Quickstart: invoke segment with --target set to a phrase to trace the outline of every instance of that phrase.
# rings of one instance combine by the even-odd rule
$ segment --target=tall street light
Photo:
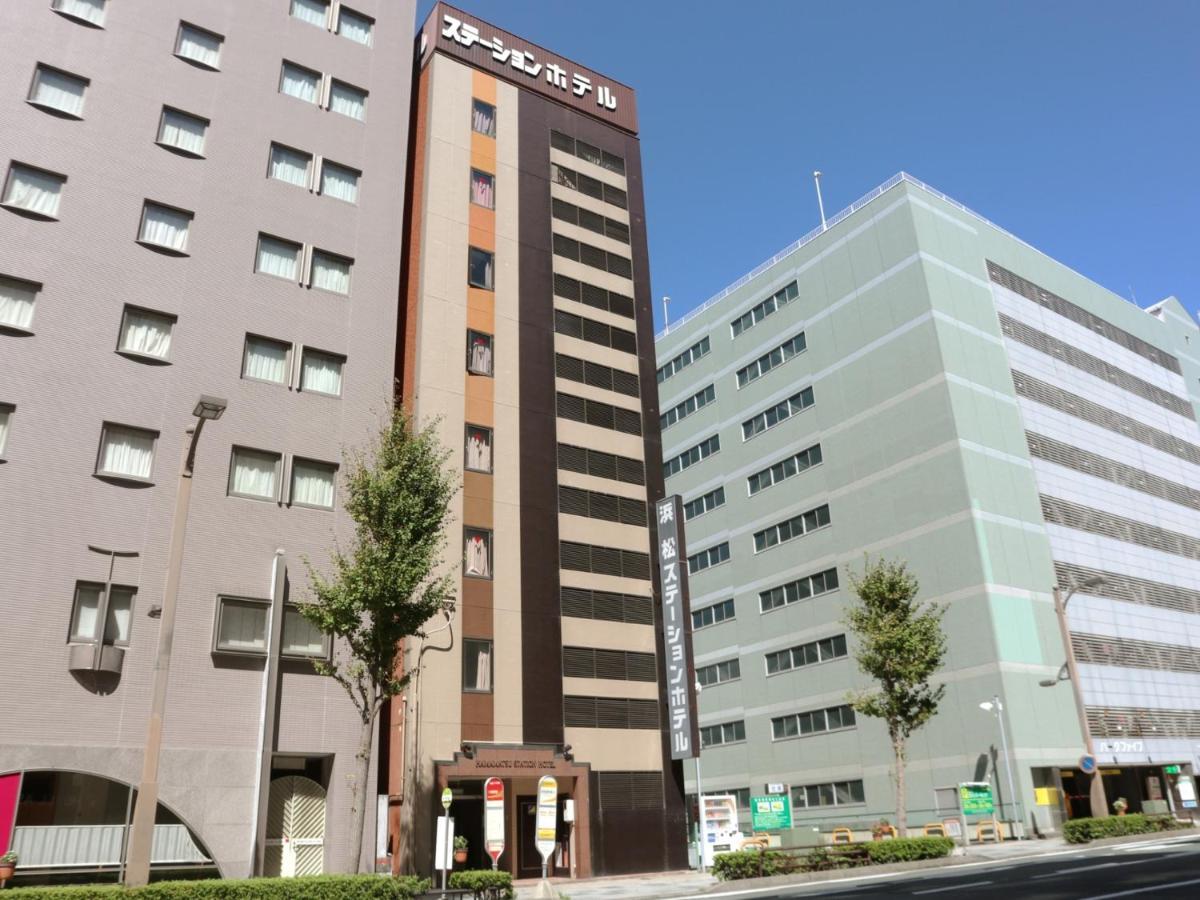
[[[1105,583],[1103,576],[1094,576],[1071,586],[1064,597],[1062,590],[1056,585],[1053,589],[1053,598],[1061,636],[1066,651],[1066,661],[1057,678],[1039,681],[1041,687],[1054,687],[1060,680],[1067,680],[1071,682],[1081,730],[1088,755],[1095,759],[1094,746],[1083,698],[1076,660],[1066,615],[1066,608],[1071,598],[1078,590],[1095,587]],[[1108,808],[1103,781],[1097,766],[1089,773],[1084,771],[1083,776],[1088,779],[1091,813],[1093,817],[1104,817],[1108,815]]]
[[[172,527],[153,680],[152,703],[145,744],[142,776],[138,786],[127,856],[125,883],[128,888],[148,884],[155,815],[158,802],[158,773],[179,586],[197,442],[206,421],[219,419],[227,407],[227,400],[202,395],[192,411],[198,422],[186,430],[187,444],[182,460]]]
[[[994,695],[992,700],[979,703],[979,707],[986,711],[994,713],[999,723],[1002,749],[1005,759],[1009,792],[1009,803],[1014,805],[1010,822],[1016,823],[1016,813],[1015,804],[1017,795],[1016,793],[1011,762],[1011,756],[1008,745],[1003,715],[1003,706],[998,695]]]
[[[704,855],[705,847],[705,839],[706,815],[701,783],[701,746],[697,744],[695,759],[698,808],[698,838],[697,843],[699,872],[703,874],[706,870]],[[697,715],[699,712],[700,698],[702,686],[698,678],[694,684],[697,701]]]

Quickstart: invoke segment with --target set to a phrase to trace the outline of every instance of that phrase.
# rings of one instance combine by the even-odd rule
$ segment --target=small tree
[[[299,604],[305,620],[338,639],[332,663],[316,663],[319,673],[332,677],[345,688],[361,720],[361,730],[351,791],[354,867],[358,868],[362,849],[370,757],[377,716],[384,703],[402,690],[413,673],[403,670],[403,641],[420,633],[425,622],[452,602],[453,583],[449,574],[434,574],[442,563],[449,504],[458,487],[445,465],[449,455],[430,426],[417,431],[408,416],[398,408],[368,450],[351,453],[345,467],[345,508],[355,522],[355,539],[349,548],[334,547],[330,577],[322,574],[306,561],[313,602]]]
[[[850,571],[850,582],[858,601],[848,608],[844,621],[857,639],[856,658],[860,669],[877,683],[877,690],[851,693],[849,700],[857,713],[885,720],[895,757],[896,813],[898,835],[904,837],[907,825],[905,774],[907,739],[933,717],[944,694],[945,686],[931,687],[930,678],[943,665],[946,654],[946,637],[940,625],[944,609],[933,607],[921,611],[916,599],[920,584],[902,561],[867,560],[862,575]]]

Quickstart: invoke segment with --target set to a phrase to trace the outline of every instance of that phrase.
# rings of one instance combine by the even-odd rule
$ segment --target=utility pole
[[[813,174],[815,184],[821,222],[822,231],[827,229],[820,184],[820,179],[823,173],[819,170],[815,170]]]
[[[701,747],[697,744],[695,760],[698,809],[698,826],[697,853],[699,873],[704,874],[706,870],[704,857],[706,816],[702,790],[701,771]],[[699,712],[699,700],[702,689],[701,683],[697,680],[694,685],[697,697],[697,715]]]

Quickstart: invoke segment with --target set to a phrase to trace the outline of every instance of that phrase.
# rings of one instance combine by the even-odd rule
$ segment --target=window
[[[765,654],[766,670],[768,675],[825,662],[846,657],[848,652],[845,634],[831,637],[796,646],[780,651]]]
[[[218,69],[220,52],[223,37],[215,33],[181,21],[175,52],[177,56],[211,69]]]
[[[483,135],[494,138],[496,134],[496,108],[481,100],[473,98],[472,111],[472,130]]]
[[[205,138],[209,120],[188,114],[165,106],[160,121],[157,142],[161,145],[182,151],[187,154],[199,157],[203,154]]]
[[[744,720],[700,728],[701,747],[704,748],[745,741],[745,729]]]
[[[146,201],[144,205],[138,241],[142,243],[166,249],[179,254],[186,254],[188,235],[193,213]]]
[[[368,92],[364,90],[335,79],[331,83],[328,110],[361,121],[365,119],[365,108]]]
[[[358,194],[358,184],[361,173],[357,170],[324,160],[322,164],[320,191],[322,195],[350,203],[356,203]]]
[[[625,175],[625,166],[623,158],[609,153],[563,133],[552,130],[550,136],[551,146],[557,149],[578,157],[620,175]]]
[[[123,314],[117,352],[163,360],[168,360],[172,331],[177,317],[126,305]]]
[[[641,435],[641,420],[638,412],[598,401],[560,392],[556,396],[556,410],[558,417],[598,427],[633,435]]]
[[[784,421],[813,405],[814,401],[813,387],[808,387],[786,400],[769,408],[750,419],[742,423],[743,440],[748,440]]]
[[[779,544],[805,535],[830,524],[830,515],[827,503],[753,534],[756,554]]]
[[[472,168],[471,173],[471,179],[470,202],[488,209],[495,209],[495,177],[488,173]]]
[[[465,468],[474,471],[490,473],[492,469],[492,429],[468,424],[466,428],[465,449]]]
[[[552,244],[554,254],[626,278],[632,278],[632,264],[629,258],[610,252],[585,242],[579,241],[561,234],[554,233]]]
[[[292,462],[291,481],[289,496],[291,504],[322,509],[333,509],[337,466],[333,464],[297,458]]]
[[[653,653],[574,646],[564,646],[562,653],[562,673],[565,677],[647,682],[656,682],[656,665]]]
[[[797,283],[793,281],[770,297],[761,302],[741,316],[731,322],[731,333],[734,338],[758,323],[798,297],[798,288]]]
[[[28,99],[30,103],[59,111],[73,117],[82,118],[85,93],[89,80],[39,63],[35,69],[34,79]]]
[[[650,579],[650,563],[648,554],[629,550],[564,541],[560,541],[559,548],[560,567],[567,570],[645,580]]]
[[[626,244],[630,244],[630,234],[628,225],[606,217],[587,209],[580,207],[554,196],[551,209],[553,217],[595,232]]]
[[[337,34],[348,39],[369,47],[372,41],[372,32],[374,20],[367,16],[342,6],[339,11],[337,27]]]
[[[558,485],[559,509],[561,513],[644,527],[647,522],[646,501],[563,485]]]
[[[760,611],[765,612],[796,602],[836,590],[839,585],[836,567],[759,592]]]
[[[661,417],[660,425],[662,430],[666,429],[694,413],[705,406],[715,401],[715,386],[711,384],[665,412]]]
[[[764,489],[796,475],[822,462],[821,446],[817,444],[803,450],[748,477],[748,494],[752,496]]]
[[[270,150],[268,177],[308,189],[310,182],[310,170],[313,159],[311,154],[296,150],[276,143],[271,143]]]
[[[27,331],[32,323],[35,307],[37,293],[41,289],[41,285],[0,275],[0,329],[9,328],[21,331]]]
[[[683,504],[685,522],[725,504],[725,494],[723,486],[718,488]]]
[[[464,575],[490,579],[492,575],[491,532],[483,530],[467,528],[464,532]]]
[[[663,382],[709,353],[710,349],[710,338],[706,336],[658,368],[656,376],[659,384]]]
[[[731,598],[692,612],[692,626],[694,630],[720,623],[735,618],[735,607],[734,602]]]
[[[342,382],[342,370],[346,358],[305,347],[303,352],[301,374],[301,391],[319,393],[340,397]]]
[[[102,26],[104,21],[106,0],[52,0],[51,6],[55,11],[67,16],[98,27]]]
[[[795,808],[848,805],[866,803],[862,780],[849,781],[797,787],[791,789],[792,803]]]
[[[554,321],[556,333],[597,344],[627,353],[637,354],[637,340],[634,332],[571,313],[557,308],[554,313]]]
[[[348,295],[350,290],[350,278],[352,263],[349,259],[320,250],[314,250],[312,255],[311,276],[311,287],[344,295]]]
[[[466,362],[467,370],[474,375],[493,376],[493,336],[488,334],[472,330],[467,330],[467,353]]]
[[[0,461],[4,458],[5,449],[12,417],[14,411],[14,407],[8,404],[0,404]]]
[[[740,679],[740,663],[738,659],[733,659],[727,661],[696,668],[695,672],[697,681],[705,687]]]
[[[619,393],[635,398],[640,395],[638,376],[632,372],[613,368],[605,365],[558,352],[555,359],[555,372],[557,377]]]
[[[277,500],[281,458],[280,454],[235,446],[232,451],[229,483],[227,489],[229,495],[252,499],[267,500]]]
[[[291,16],[301,21],[324,29],[328,27],[330,3],[326,0],[291,0],[290,11]]]
[[[806,336],[801,332],[748,365],[737,371],[736,376],[737,384],[739,389],[754,381],[786,362],[806,349]]]
[[[720,450],[719,434],[714,434],[705,440],[672,458],[664,462],[664,477],[669,477],[680,472],[713,455]]]
[[[491,693],[493,681],[493,642],[489,640],[464,638],[463,645],[463,692],[474,692]]]
[[[719,544],[701,551],[688,557],[688,566],[689,574],[695,574],[727,561],[730,557],[729,542],[723,542]]]
[[[66,181],[66,176],[19,164],[14,162],[10,166],[2,202],[5,205],[25,210],[47,218],[55,218],[59,211],[62,188]]]
[[[659,710],[657,701],[650,700],[563,695],[563,724],[568,727],[627,729],[657,729],[659,725]]]
[[[557,447],[558,468],[565,470],[615,480],[625,483],[641,485],[645,484],[644,466],[640,460],[567,444],[559,443]]]
[[[135,587],[113,585],[108,589],[107,605],[105,601],[105,585],[100,583],[78,582],[76,586],[69,638],[70,643],[94,643],[101,641],[107,645],[128,646],[132,617],[132,607],[136,591]],[[103,629],[100,624],[102,614],[104,618]]]
[[[259,234],[255,271],[261,273],[287,279],[291,281],[298,281],[299,264],[302,248],[300,244]]]
[[[331,644],[329,637],[304,617],[299,606],[291,604],[285,604],[283,612],[283,622],[280,651],[282,656],[288,658],[329,659]]]
[[[470,246],[468,265],[468,284],[473,287],[489,290],[494,290],[494,253]]]
[[[213,652],[265,656],[268,642],[268,623],[271,607],[270,600],[225,596],[218,596],[217,601],[217,618],[214,630]],[[304,617],[299,607],[293,604],[286,604],[283,609],[283,617],[280,654],[284,658],[327,659],[330,651],[330,639]]]
[[[634,318],[634,303],[632,298],[609,290],[556,273],[553,279],[553,292],[557,296],[599,309],[606,310],[618,315],[630,318]]]
[[[777,740],[836,730],[841,730],[855,727],[856,721],[853,709],[847,705],[832,707],[772,718],[772,739]]]
[[[580,588],[562,587],[560,593],[560,605],[563,616],[604,621],[610,621],[649,625],[653,624],[653,612],[652,601],[647,597]]]
[[[320,73],[292,63],[284,61],[282,67],[279,92],[309,103],[318,104],[322,77]]]
[[[289,356],[291,347],[288,343],[248,334],[246,337],[242,373],[243,378],[280,384],[284,384],[288,382]]]
[[[105,423],[102,430],[100,451],[95,474],[102,476],[148,481],[151,475],[157,432],[109,423]]]

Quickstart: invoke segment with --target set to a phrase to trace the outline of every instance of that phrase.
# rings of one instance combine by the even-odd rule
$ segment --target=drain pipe
[[[286,550],[280,548],[275,551],[272,567],[271,603],[268,622],[266,657],[260,703],[260,724],[257,745],[257,765],[254,789],[255,803],[252,815],[251,875],[258,876],[264,875],[266,830],[272,758],[276,743],[280,648],[282,636],[283,613],[287,576]]]

